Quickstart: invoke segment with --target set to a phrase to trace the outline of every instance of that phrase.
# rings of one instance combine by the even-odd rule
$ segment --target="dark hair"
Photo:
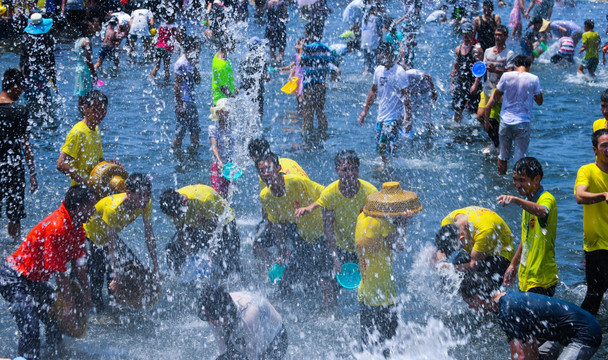
[[[594,21],[590,19],[586,19],[588,20],[585,20],[584,25],[590,29],[593,29],[594,27]]]
[[[494,8],[493,2],[490,0],[484,0],[482,6],[484,7],[488,7],[493,10]]]
[[[104,93],[99,90],[92,90],[85,95],[83,100],[82,102],[82,106],[90,107],[91,105],[92,107],[95,102],[101,102],[102,104],[107,106],[108,102],[108,98],[107,97]]]
[[[528,177],[533,180],[536,176],[540,175],[541,179],[543,178],[543,171],[542,166],[536,158],[532,157],[524,157],[519,160],[514,164],[513,168],[513,172],[517,174],[523,175]]]
[[[543,20],[542,16],[538,15],[534,17],[533,17],[532,21],[531,19],[532,24],[542,24]]]
[[[149,191],[151,191],[152,186],[151,181],[149,176],[141,173],[131,173],[128,177],[125,183],[126,190],[130,192],[138,192],[142,189]]]
[[[478,296],[483,299],[490,299],[495,291],[499,289],[500,285],[497,281],[492,280],[491,277],[480,272],[467,272],[462,281],[459,288],[459,292],[463,299],[470,299],[476,296]]]
[[[229,354],[240,345],[245,345],[241,336],[236,330],[238,323],[237,318],[238,314],[236,305],[228,292],[223,285],[209,284],[203,287],[203,290],[198,300],[198,314],[199,318],[204,319],[217,320],[224,317],[226,320],[221,329],[223,333],[226,346]]]
[[[509,33],[508,27],[504,25],[499,25],[495,30],[495,32],[500,32],[504,34],[502,35],[508,35]]]
[[[250,141],[248,145],[248,152],[250,157],[255,160],[265,153],[270,151],[270,147],[269,143],[266,139],[262,137],[263,138],[257,138]]]
[[[600,136],[608,134],[608,129],[600,129],[596,131],[595,131],[592,136],[592,143],[593,147],[597,147],[599,142],[599,138]]]
[[[195,50],[196,50],[197,46],[198,46],[198,42],[196,38],[190,35],[185,35],[182,40],[182,47],[184,51],[185,52],[189,52]]]
[[[395,28],[393,24],[395,22],[395,18],[393,17],[388,16],[383,19],[383,27],[387,29],[389,32],[393,30]]]
[[[94,191],[90,188],[81,184],[77,185],[71,186],[65,194],[64,203],[65,208],[70,212],[76,211],[77,208],[83,204],[87,204],[90,202],[96,202],[96,195]]]
[[[608,102],[608,89],[607,89],[603,91],[601,97],[600,101],[603,102]]]
[[[2,80],[2,91],[9,91],[15,86],[22,88],[24,87],[24,77],[22,73],[18,69],[14,68],[9,68],[4,72]]]
[[[349,162],[355,164],[358,168],[360,165],[360,160],[357,154],[354,150],[342,150],[336,154],[334,161],[335,168],[337,168],[344,162]]]
[[[384,42],[380,44],[377,49],[377,53],[378,55],[382,54],[393,55],[394,50],[393,45],[389,44],[391,43]]]
[[[458,226],[454,224],[449,224],[441,227],[437,233],[435,239],[435,246],[448,257],[454,252],[460,249],[460,230]]]
[[[180,212],[180,208],[182,205],[182,198],[181,194],[174,189],[168,188],[161,194],[160,199],[160,207],[162,212],[167,215],[171,217],[175,217],[179,216]]]
[[[266,161],[270,160],[276,166],[280,166],[279,159],[277,155],[270,151],[268,151],[264,153],[256,160],[256,168],[258,167],[258,163],[262,161]]]
[[[531,66],[532,62],[530,58],[530,57],[523,55],[517,55],[514,59],[514,63],[515,67],[520,67],[522,66],[528,68]]]

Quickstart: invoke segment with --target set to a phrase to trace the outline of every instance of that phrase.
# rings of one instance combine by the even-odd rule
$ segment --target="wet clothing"
[[[26,216],[24,203],[25,181],[25,173],[24,169],[25,161],[23,153],[22,144],[23,139],[28,136],[29,112],[25,107],[14,102],[9,103],[0,103],[0,206],[4,201],[6,217],[12,221],[18,221]]]
[[[479,26],[477,30],[477,39],[481,47],[484,51],[489,48],[495,46],[494,33],[497,26],[494,14],[493,13],[488,21],[484,20],[484,17],[482,16],[479,17]]]
[[[565,36],[558,39],[559,47],[558,52],[551,59],[551,63],[558,63],[562,58],[572,63],[574,60],[575,49],[575,45],[574,41],[571,37]]]
[[[279,164],[281,167],[281,173],[289,175],[295,175],[300,177],[309,178],[305,171],[301,167],[297,162],[291,159],[287,158],[279,158]],[[260,189],[264,189],[267,186],[259,176],[259,181]]]
[[[193,134],[199,134],[201,131],[199,117],[197,108],[195,102],[183,102],[184,109],[184,113],[182,115],[176,114],[176,138],[183,139],[187,131],[189,131]]]
[[[554,4],[554,0],[532,0],[535,4],[530,15],[531,20],[532,19],[537,16],[539,16],[544,19],[549,19],[549,10],[553,9]]]
[[[234,79],[233,71],[231,63],[229,59],[224,60],[219,58],[216,53],[213,59],[212,64],[212,91],[214,107],[216,105],[218,100],[223,98],[227,98],[228,96],[222,92],[221,88],[226,87],[230,93],[235,94],[235,90]]]
[[[150,31],[149,24],[153,17],[153,15],[151,11],[147,9],[136,9],[131,15],[132,21],[129,34],[130,36],[149,37],[151,36]]]
[[[455,111],[467,109],[471,112],[476,112],[479,101],[479,95],[481,91],[481,86],[472,94],[470,94],[470,90],[476,80],[472,73],[472,65],[477,61],[473,54],[474,48],[479,45],[473,45],[467,54],[462,55],[462,45],[461,45],[456,56],[457,69],[453,81],[453,91],[452,106]]]
[[[369,306],[361,302],[359,303],[360,311],[360,322],[361,340],[364,345],[374,348],[382,344],[395,336],[398,325],[398,317],[396,305],[377,306]],[[383,353],[388,354],[388,349],[383,349]],[[375,331],[378,334],[374,335]]]
[[[176,40],[178,29],[177,25],[173,24],[162,24],[158,29],[158,36],[157,40],[156,47],[166,50],[172,54]]]
[[[66,140],[60,151],[68,155],[72,158],[69,164],[72,170],[87,181],[91,172],[104,156],[103,154],[99,126],[92,130],[81,120],[72,128],[66,137]],[[73,180],[71,180],[71,185],[78,184]]]
[[[85,55],[85,50],[82,46],[83,42],[89,42],[88,50],[91,54],[90,41],[87,37],[83,37],[76,40],[74,48],[77,58],[77,63],[75,71],[75,82],[73,96],[81,97],[85,95],[92,90],[92,77]]]
[[[586,46],[584,60],[594,59],[599,59],[599,53],[598,55],[599,48],[601,41],[600,37],[597,32],[592,31],[588,31],[582,34],[582,43]]]
[[[497,316],[498,323],[505,332],[509,341],[516,339],[524,341],[531,337],[558,342],[564,345],[576,343],[588,346],[597,350],[601,343],[602,337],[602,330],[600,325],[593,315],[571,303],[561,300],[533,293],[519,292],[510,292],[502,296],[499,300],[499,310]]]
[[[286,233],[290,230],[293,231],[293,227],[285,227],[286,237],[292,240],[293,244],[293,250],[285,267],[283,275],[279,284],[279,292],[283,294],[288,294],[293,291],[295,287],[299,287],[305,290],[314,291],[320,287],[320,280],[324,279],[328,280],[332,279],[333,261],[331,257],[324,237],[319,238],[313,243],[304,239],[297,233]]]
[[[286,3],[282,0],[276,1],[268,1],[266,13],[268,21],[265,33],[265,37],[269,42],[269,46],[272,48],[285,49],[286,45],[286,35],[287,29],[286,22],[289,18]]]

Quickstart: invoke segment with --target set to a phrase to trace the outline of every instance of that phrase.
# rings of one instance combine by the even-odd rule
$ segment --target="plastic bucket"
[[[269,280],[270,278],[271,283],[275,284],[280,282],[284,272],[286,266],[275,263],[270,268],[268,272]]]
[[[358,268],[358,264],[350,262],[342,264],[342,268],[340,273],[336,274],[337,282],[344,288],[349,289],[353,289],[358,288],[361,281],[361,274]]]
[[[287,94],[291,94],[296,90],[298,85],[297,84],[299,78],[297,77],[292,77],[281,89],[281,91]]]
[[[479,61],[480,62],[476,62],[472,67],[472,74],[476,77],[481,77],[485,75],[486,71],[486,66],[483,62]]]
[[[228,180],[233,181],[241,177],[242,175],[242,169],[240,168],[235,164],[231,162],[225,164],[222,170],[222,176]]]

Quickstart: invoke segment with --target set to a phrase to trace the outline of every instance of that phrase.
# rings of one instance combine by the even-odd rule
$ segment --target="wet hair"
[[[523,55],[517,55],[514,59],[514,63],[515,67],[520,67],[522,66],[528,68],[531,66],[532,62],[530,58],[530,57]]]
[[[196,50],[198,45],[197,39],[194,37],[189,35],[185,35],[182,41],[182,47],[185,53],[186,52],[190,52]]]
[[[107,106],[108,102],[108,98],[107,97],[104,93],[99,90],[92,90],[84,96],[83,100],[81,105],[84,106],[89,107],[93,106],[95,102],[99,102],[103,104],[105,106]]]
[[[2,80],[2,91],[9,91],[15,86],[22,88],[24,87],[24,82],[25,82],[23,74],[19,70],[15,68],[9,68],[4,72]]]
[[[460,230],[458,226],[454,224],[449,224],[441,227],[437,233],[435,239],[435,244],[436,248],[442,252],[448,257],[454,252],[460,249]]]
[[[599,141],[599,137],[608,134],[608,129],[600,129],[596,131],[595,131],[592,136],[592,145],[597,148]]]
[[[336,154],[334,161],[335,168],[337,168],[344,162],[349,162],[355,164],[358,168],[360,165],[360,160],[357,154],[354,150],[343,150],[339,152]]]
[[[500,286],[498,282],[494,281],[488,276],[480,272],[471,271],[466,273],[459,287],[459,292],[463,299],[470,299],[477,295],[482,299],[490,299],[494,292],[498,290]]]
[[[238,319],[237,307],[226,288],[221,285],[211,284],[207,284],[203,289],[198,301],[198,316],[203,320],[218,320],[223,317],[226,320],[221,328],[227,349],[227,353],[231,353],[236,348],[240,347],[245,344],[241,335],[237,333]]]
[[[264,153],[256,160],[256,167],[257,169],[257,164],[262,161],[266,161],[270,160],[276,166],[280,166],[279,159],[277,155],[270,151],[268,151]]]
[[[270,147],[269,143],[265,138],[261,137],[262,138],[256,138],[251,140],[248,145],[248,150],[249,156],[253,159],[257,159],[261,156],[267,152],[270,152]]]
[[[383,27],[389,31],[390,32],[394,29],[394,25],[395,19],[396,18],[388,16],[390,17],[385,17],[383,21]]]
[[[608,102],[608,89],[607,89],[603,91],[601,97],[600,101],[603,102]]]
[[[493,10],[494,8],[493,2],[490,0],[484,0],[482,5],[483,7],[487,7]]]
[[[65,207],[70,213],[76,211],[79,206],[92,202],[96,202],[96,195],[94,191],[90,188],[82,184],[78,184],[70,187],[65,195],[64,202]]]
[[[508,35],[509,33],[508,27],[504,25],[499,25],[495,30],[495,32],[500,32],[504,35]]]
[[[389,43],[385,42],[383,42],[378,46],[377,50],[377,54],[379,55],[382,54],[393,55],[394,50],[393,46]]]
[[[160,207],[162,212],[167,215],[171,217],[176,217],[180,215],[180,208],[182,205],[182,198],[181,194],[172,188],[168,188],[161,194],[160,199]]]
[[[530,178],[530,179],[534,179],[536,176],[540,175],[541,179],[543,178],[543,171],[542,166],[538,160],[533,157],[524,157],[519,160],[514,164],[513,168],[513,172],[517,174],[526,176]]]
[[[588,20],[585,20],[584,25],[585,26],[591,30],[594,29],[594,21],[590,19],[586,19]]]
[[[125,183],[126,190],[133,193],[139,192],[141,190],[151,191],[152,186],[151,181],[149,176],[141,173],[131,173],[128,177]]]
[[[536,16],[531,20],[532,24],[542,24],[543,20],[542,16],[538,15]]]

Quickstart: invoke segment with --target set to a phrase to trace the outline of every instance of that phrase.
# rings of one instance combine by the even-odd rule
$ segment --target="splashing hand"
[[[497,199],[497,201],[499,205],[508,206],[515,198],[514,196],[506,195],[500,195]]]

